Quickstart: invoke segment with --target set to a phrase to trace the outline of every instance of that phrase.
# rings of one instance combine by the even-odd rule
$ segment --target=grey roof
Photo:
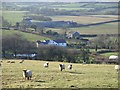
[[[65,43],[67,42],[63,39],[58,39],[56,40],[52,40],[55,41],[57,43]]]
[[[35,41],[39,44],[48,44],[49,42],[49,40],[45,40],[45,42],[37,41]]]

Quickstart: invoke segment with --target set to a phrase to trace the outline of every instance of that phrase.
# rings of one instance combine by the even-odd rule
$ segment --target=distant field
[[[120,53],[114,52],[111,52],[102,54],[101,55],[108,57],[112,55],[118,55]]]
[[[94,15],[92,16],[58,16],[50,17],[54,20],[52,21],[72,21],[76,22],[80,24],[88,24],[102,22],[114,20],[117,20],[118,18],[117,16],[111,15]],[[116,21],[115,23],[111,23],[99,25],[94,26],[84,27],[72,28],[68,30],[68,32],[73,31],[77,31],[82,34],[118,34],[118,24]],[[60,29],[52,29],[59,32],[60,33],[61,33],[64,31]]]
[[[39,61],[29,60],[25,60],[25,62],[21,64],[20,62],[19,64],[19,60],[16,60],[15,63],[10,63],[12,64],[7,63],[7,60],[3,60],[2,69],[2,87],[5,88],[117,88],[118,86],[118,82],[117,78],[118,76],[115,70],[114,69],[114,65],[96,64],[88,64],[84,65],[80,64],[73,64],[73,68],[72,70],[68,70],[67,67],[69,63],[63,63],[66,65],[66,69],[61,72],[58,67],[59,63],[62,63],[60,62],[50,62],[50,64],[49,68],[44,68],[43,65],[46,62],[44,61]],[[28,81],[29,80],[24,80],[22,76],[22,71],[23,69],[27,69],[32,70],[33,74],[32,80]]]
[[[114,24],[116,23],[109,23],[111,24],[106,24],[100,25],[96,26],[98,25],[94,26],[85,27],[73,28],[69,30],[71,31],[77,31],[82,34],[118,34],[118,23]]]
[[[110,23],[108,24],[97,25],[93,26],[85,27],[71,28],[69,28],[68,27],[67,32],[76,31],[80,33],[81,34],[118,34],[118,23]],[[54,28],[48,28],[48,30],[52,30],[63,34],[65,31],[64,29],[56,28],[52,29]]]
[[[96,16],[98,15],[93,16],[95,15],[91,16],[87,15],[89,16],[56,16],[50,17],[54,20],[52,21],[72,21],[82,24],[87,24],[101,22],[113,20],[117,20],[119,18],[116,16],[111,16],[107,15],[109,16],[106,15],[105,17],[105,14],[103,18],[103,15],[99,16],[101,15]]]
[[[14,30],[3,30],[2,33],[2,35],[11,35],[15,33],[19,33],[19,34],[23,35],[23,37],[30,41],[43,40],[48,39],[50,39],[42,36],[41,36],[33,34],[22,32]]]
[[[9,22],[13,25],[17,24],[15,23],[18,22],[22,21],[24,14],[26,11],[2,11],[2,16]]]
[[[78,8],[80,7],[76,8],[70,7],[72,8],[66,7],[61,7],[58,9],[63,10],[92,10],[94,8]]]

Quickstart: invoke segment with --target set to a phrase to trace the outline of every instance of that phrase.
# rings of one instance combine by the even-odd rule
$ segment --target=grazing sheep
[[[7,63],[10,63],[12,61],[8,60]]]
[[[62,72],[63,69],[65,69],[65,65],[63,64],[59,64],[59,68]]]
[[[33,71],[24,69],[23,72],[23,76],[25,79],[25,81],[27,77],[28,80],[31,80],[32,76],[32,72]]]
[[[115,65],[115,69],[117,72],[118,73],[120,69],[120,65]]]
[[[70,64],[69,66],[68,64],[68,69],[72,69],[72,64]]]
[[[15,63],[15,61],[13,60],[11,61],[9,62],[11,63]]]
[[[2,65],[2,61],[0,61],[0,67]]]
[[[44,65],[45,68],[49,66],[49,63],[47,61]]]
[[[84,62],[83,60],[83,64],[86,64],[85,60]]]
[[[23,63],[25,61],[23,60],[22,60],[18,63]]]

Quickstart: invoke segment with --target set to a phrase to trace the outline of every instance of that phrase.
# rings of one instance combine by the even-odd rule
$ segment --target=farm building
[[[79,32],[70,32],[65,36],[70,39],[71,38],[78,39],[82,39],[82,35],[81,37]]]
[[[118,56],[112,55],[108,58],[109,57],[96,57],[95,60],[96,63],[101,63],[112,64],[110,63],[117,64],[118,62]]]
[[[109,60],[118,60],[118,56],[115,55],[111,55],[109,58]]]
[[[59,46],[66,47],[67,45],[66,41],[63,39],[58,39],[56,40],[45,40],[41,42],[42,41],[36,41],[37,48],[38,47],[40,46],[38,45],[54,45]]]
[[[37,55],[35,53],[33,54],[16,54],[17,59],[18,58],[21,58],[23,59],[30,58],[28,59],[33,58]],[[15,58],[15,55],[13,55],[14,56]]]

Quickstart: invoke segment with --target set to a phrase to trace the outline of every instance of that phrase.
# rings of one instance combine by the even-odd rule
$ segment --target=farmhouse
[[[33,58],[37,55],[35,53],[33,54],[16,54],[17,59],[18,58],[24,59],[27,58]],[[14,56],[15,58],[15,55],[13,55]]]
[[[65,36],[70,39],[71,38],[78,39],[82,39],[82,37],[81,37],[79,32],[70,32]]]
[[[118,60],[118,56],[114,55],[110,55],[112,56],[109,56],[109,60]]]
[[[66,47],[67,45],[66,41],[63,39],[58,39],[56,40],[45,40],[41,42],[42,41],[36,41],[36,46],[39,47],[39,45],[53,45]]]

